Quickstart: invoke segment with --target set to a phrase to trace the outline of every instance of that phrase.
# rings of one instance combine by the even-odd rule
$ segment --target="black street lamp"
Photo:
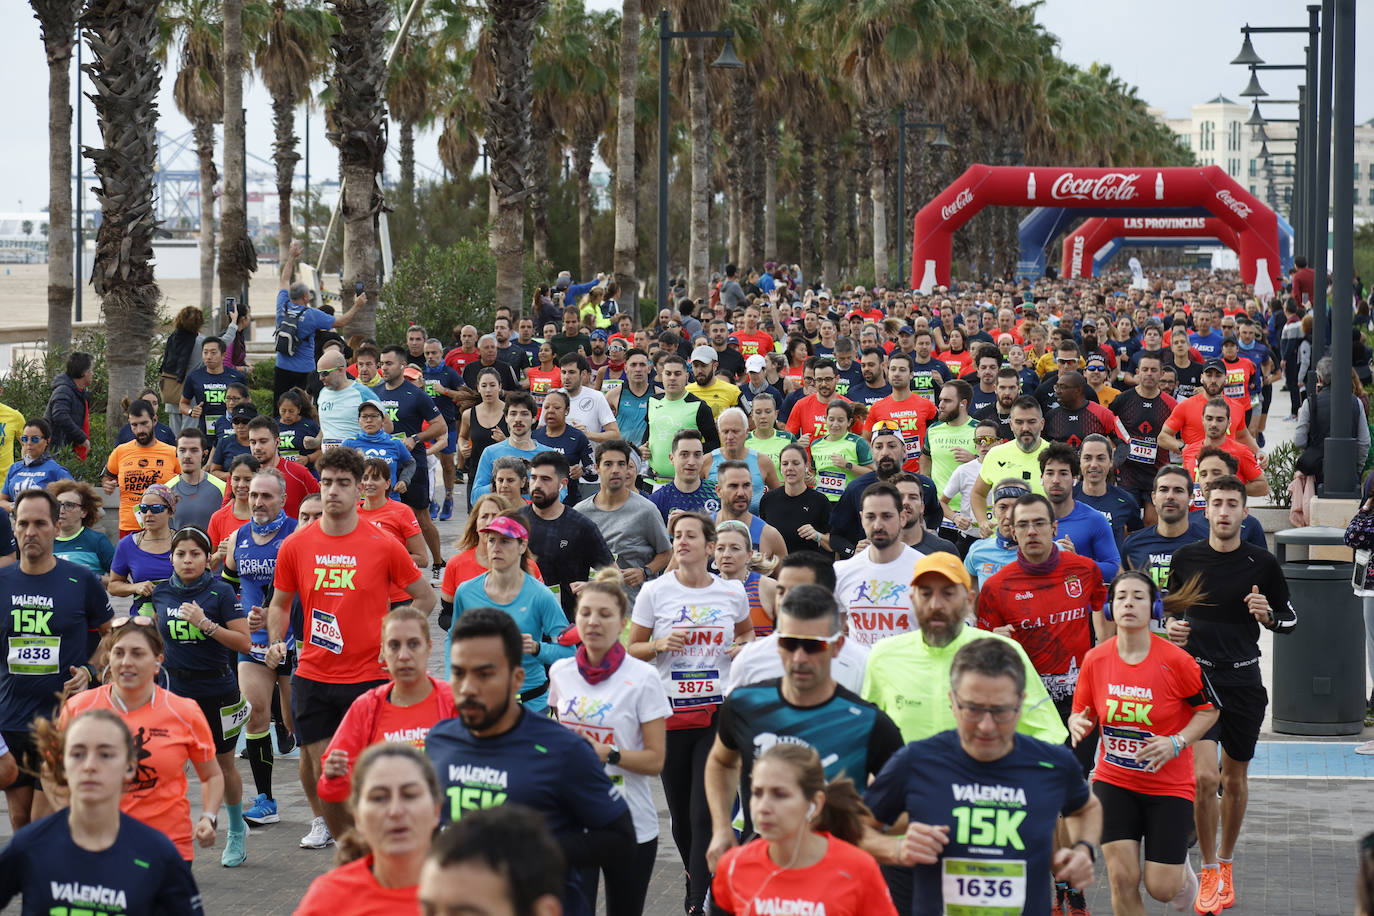
[[[658,213],[657,242],[658,267],[657,280],[657,311],[661,312],[668,304],[668,260],[667,245],[668,223],[668,96],[670,39],[723,38],[725,42],[719,57],[710,66],[722,69],[742,69],[744,65],[735,54],[733,47],[733,29],[710,31],[671,31],[668,9],[660,10],[659,21],[660,60],[659,87]]]
[[[898,108],[898,157],[897,180],[897,268],[896,287],[903,288],[905,284],[905,213],[906,131],[910,128],[924,129],[937,128],[937,135],[930,141],[929,146],[936,151],[942,152],[953,147],[947,137],[945,122],[908,122],[905,118],[905,106]]]

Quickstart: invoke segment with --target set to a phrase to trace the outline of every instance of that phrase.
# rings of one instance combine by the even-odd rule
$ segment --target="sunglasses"
[[[131,615],[113,620],[111,625],[114,630],[130,624],[137,626],[149,627],[154,626],[156,622],[152,617],[140,614],[138,615]]]
[[[836,634],[829,637],[819,637],[788,635],[778,635],[777,639],[779,647],[786,652],[794,652],[800,649],[808,654],[818,654],[831,647],[842,638],[842,634]]]
[[[889,420],[883,420],[875,423],[872,427],[876,430],[892,430],[901,432],[901,426],[897,421]]]
[[[975,437],[975,444],[979,446],[996,444],[998,440],[996,436],[984,436],[982,437]]]
[[[140,504],[135,507],[138,512],[146,514],[153,514],[155,515],[170,511],[170,507],[164,504]]]
[[[338,370],[342,367],[336,367],[336,368],[324,370],[317,370],[317,375],[322,378],[327,376]]]
[[[36,444],[45,441],[45,438],[41,436],[22,436],[18,438],[20,442],[25,444],[32,443]]]

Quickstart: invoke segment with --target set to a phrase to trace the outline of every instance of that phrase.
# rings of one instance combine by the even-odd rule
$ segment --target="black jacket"
[[[78,387],[66,373],[60,373],[55,377],[45,415],[52,427],[51,447],[55,450],[64,445],[79,445],[86,442],[88,437],[83,429],[89,408],[89,394]]]

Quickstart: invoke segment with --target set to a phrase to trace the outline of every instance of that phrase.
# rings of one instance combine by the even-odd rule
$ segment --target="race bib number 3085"
[[[344,643],[340,626],[335,615],[314,608],[311,612],[309,639],[310,644],[324,649],[336,655],[341,654]]]

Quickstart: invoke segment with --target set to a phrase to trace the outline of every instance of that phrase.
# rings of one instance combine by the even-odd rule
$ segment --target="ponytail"
[[[755,759],[755,767],[766,761],[784,764],[790,767],[796,776],[800,791],[805,798],[810,799],[818,792],[824,793],[824,801],[820,810],[812,816],[811,824],[814,829],[823,830],[846,842],[857,845],[863,836],[865,821],[872,817],[851,779],[842,776],[830,781],[826,781],[818,753],[809,745],[790,743],[778,743],[768,748]]]

